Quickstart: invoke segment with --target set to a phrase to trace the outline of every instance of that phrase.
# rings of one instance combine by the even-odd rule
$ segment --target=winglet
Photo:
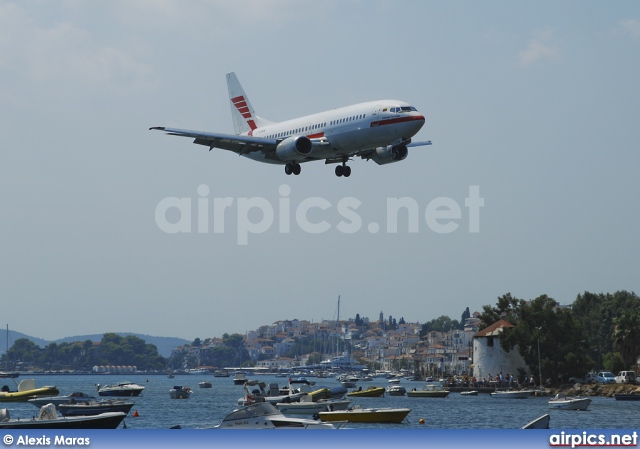
[[[150,127],[149,130],[163,130],[164,132],[165,128],[165,127],[158,126],[156,127]]]

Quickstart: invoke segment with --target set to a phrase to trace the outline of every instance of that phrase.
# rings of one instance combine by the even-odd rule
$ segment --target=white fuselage
[[[397,144],[414,136],[425,123],[425,117],[407,103],[395,100],[380,100],[357,104],[256,128],[246,134],[261,138],[270,138],[282,140],[292,136],[305,136],[313,141],[312,157],[317,160],[353,154],[359,151]],[[281,164],[286,162],[266,159],[263,154],[258,151],[244,155],[249,158],[260,161]]]

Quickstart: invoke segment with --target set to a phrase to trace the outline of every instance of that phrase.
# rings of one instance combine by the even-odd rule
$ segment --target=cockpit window
[[[411,106],[405,106],[401,107],[393,107],[388,110],[393,113],[401,113],[406,112],[417,111],[417,109],[415,107]]]

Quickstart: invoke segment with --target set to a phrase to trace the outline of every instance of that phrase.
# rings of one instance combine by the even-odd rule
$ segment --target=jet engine
[[[402,161],[407,157],[408,153],[408,149],[406,144],[399,144],[401,145],[381,147],[376,148],[375,152],[371,157],[377,164],[382,165]]]
[[[307,157],[311,153],[313,145],[310,139],[304,136],[293,136],[285,139],[277,145],[275,153],[280,160],[285,161],[293,161],[303,159]]]

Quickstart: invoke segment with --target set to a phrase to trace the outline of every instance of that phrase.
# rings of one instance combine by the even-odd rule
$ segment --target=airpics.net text
[[[272,229],[277,218],[277,231],[282,234],[290,234],[293,220],[299,229],[309,234],[322,234],[334,228],[341,233],[350,235],[363,229],[363,220],[358,211],[363,202],[354,197],[343,197],[334,204],[340,221],[334,226],[324,219],[334,206],[332,202],[322,197],[309,197],[302,200],[294,207],[291,203],[291,187],[286,184],[280,185],[277,208],[264,197],[239,198],[227,197],[210,197],[210,188],[203,183],[197,189],[198,197],[195,202],[195,218],[193,214],[193,198],[166,197],[159,201],[155,209],[155,221],[160,230],[169,234],[196,232],[200,234],[214,233],[225,234],[225,216],[231,216],[235,207],[235,213],[238,245],[247,245],[251,234],[262,234]],[[459,229],[463,215],[461,206],[455,199],[448,197],[437,197],[428,202],[422,215],[425,223],[430,231],[441,234],[451,233]],[[419,201],[410,197],[386,198],[386,233],[395,234],[399,232],[399,215],[406,223],[406,233],[419,233],[421,217]],[[480,232],[480,208],[484,207],[484,198],[480,197],[479,186],[470,185],[468,195],[464,200],[464,205],[468,210],[468,233]],[[380,233],[380,225],[373,220],[366,227],[370,234]]]

